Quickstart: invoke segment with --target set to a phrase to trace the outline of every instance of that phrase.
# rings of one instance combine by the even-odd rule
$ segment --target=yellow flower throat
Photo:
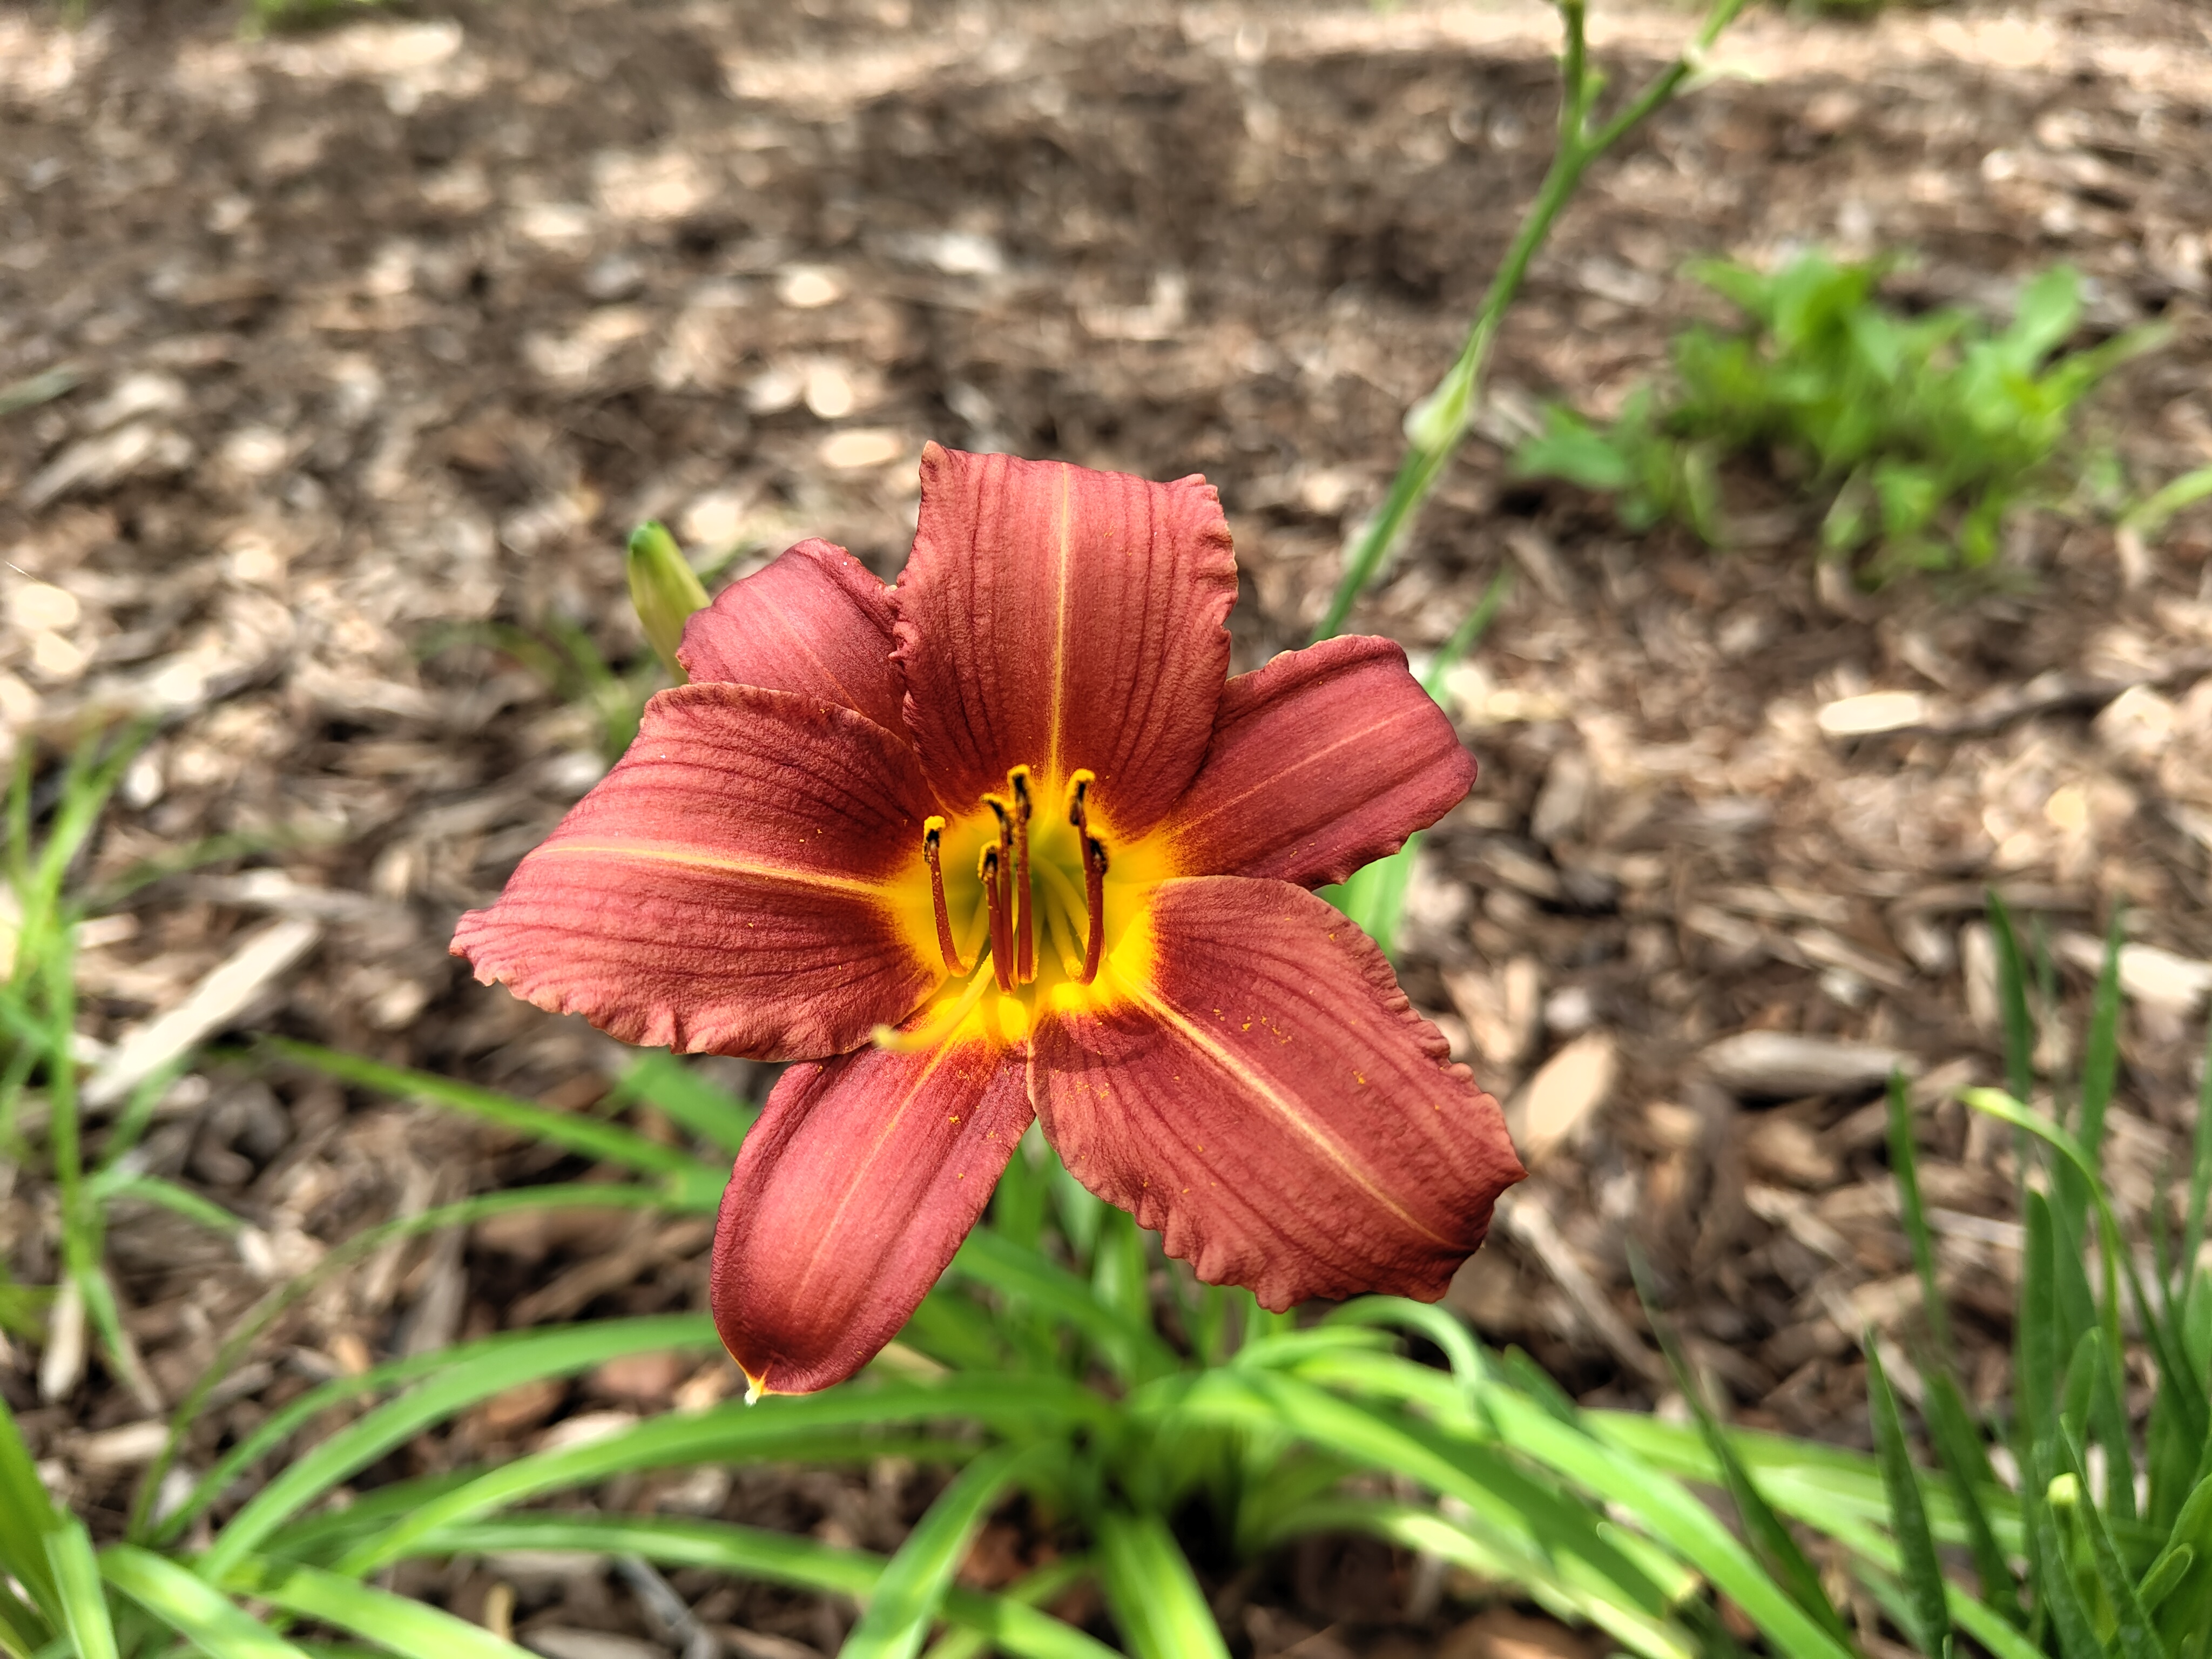
[[[1122,843],[1111,851],[1093,799],[1095,775],[1079,768],[1048,792],[1039,789],[1029,766],[1010,769],[1005,793],[985,795],[978,809],[953,821],[934,815],[926,820],[916,885],[907,890],[913,923],[922,922],[921,882],[926,876],[929,943],[947,976],[917,1018],[874,1032],[878,1046],[901,1050],[933,1048],[957,1036],[1018,1042],[1026,1038],[1039,1006],[1095,1008],[1122,1000],[1115,993],[1121,977],[1140,967],[1147,929],[1139,927],[1151,887],[1169,872],[1160,852],[1141,842]],[[1038,812],[1039,796],[1056,800],[1059,811]]]

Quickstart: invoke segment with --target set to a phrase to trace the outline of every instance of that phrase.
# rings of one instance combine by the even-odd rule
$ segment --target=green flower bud
[[[627,563],[629,586],[635,609],[651,646],[678,684],[688,679],[676,657],[689,616],[708,605],[708,597],[700,579],[684,558],[670,532],[658,521],[647,521],[635,531],[629,541]]]
[[[2047,1489],[2047,1500],[2053,1509],[2062,1510],[2071,1510],[2079,1500],[2081,1494],[2079,1483],[2072,1473],[2062,1473],[2051,1480]]]

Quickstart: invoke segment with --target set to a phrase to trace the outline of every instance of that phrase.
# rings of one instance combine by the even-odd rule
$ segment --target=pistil
[[[1006,882],[1009,968],[1015,986],[1030,983],[1036,978],[1034,898],[1030,890],[1030,825],[1031,812],[1028,767],[1018,765],[1009,770],[1007,796],[988,795],[983,798],[997,821],[1000,867]]]

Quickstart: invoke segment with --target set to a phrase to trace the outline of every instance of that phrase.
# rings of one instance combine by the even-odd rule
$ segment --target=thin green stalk
[[[1407,449],[1382,507],[1358,532],[1330,606],[1313,636],[1315,643],[1340,633],[1354,604],[1395,550],[1467,432],[1490,349],[1532,262],[1590,164],[1675,94],[1748,0],[1714,0],[1693,42],[1609,121],[1593,129],[1589,116],[1602,88],[1602,77],[1588,66],[1584,0],[1558,0],[1565,29],[1559,143],[1546,178],[1483,298],[1458,357],[1435,389],[1409,412],[1406,422]]]

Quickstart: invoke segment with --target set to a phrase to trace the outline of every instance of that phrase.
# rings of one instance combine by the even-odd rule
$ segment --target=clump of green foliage
[[[349,1485],[409,1443],[503,1390],[643,1352],[714,1352],[711,1322],[690,1313],[515,1330],[331,1380],[286,1403],[194,1479],[167,1478],[191,1422],[273,1319],[331,1273],[398,1239],[541,1206],[712,1214],[724,1168],[757,1115],[664,1052],[646,1054],[594,1113],[564,1113],[435,1076],[271,1040],[268,1059],[494,1122],[595,1162],[596,1176],[484,1194],[368,1230],[269,1294],[168,1418],[171,1435],[118,1538],[103,1543],[50,1499],[12,1416],[0,1402],[0,1654],[9,1659],[156,1659],[184,1644],[221,1659],[305,1659],[376,1651],[399,1659],[525,1659],[514,1643],[378,1583],[398,1562],[544,1548],[845,1594],[864,1604],[847,1659],[914,1659],[937,1629],[937,1658],[1228,1659],[1185,1540],[1206,1537],[1212,1557],[1259,1553],[1312,1532],[1363,1532],[1460,1568],[1644,1659],[1741,1659],[1718,1613],[1724,1595],[1777,1659],[1856,1659],[1903,1650],[1934,1659],[2206,1659],[2212,1655],[2212,1279],[2202,1270],[2212,1156],[2203,1114],[2178,1227],[2155,1214],[2149,1265],[2122,1231],[2101,1167],[2106,1112],[2118,1071],[2119,932],[2112,933],[2065,1115],[2029,1109],[2035,1038],[2022,949],[1995,904],[2008,1091],[1969,1091],[1967,1102],[2020,1130],[2025,1255],[2009,1407],[1984,1418],[1960,1385],[1915,1164],[1915,1117],[1901,1080],[1893,1085],[1891,1155],[1906,1234],[1928,1302],[1913,1379],[1870,1343],[1867,1376],[1875,1455],[1724,1426],[1686,1381],[1695,1422],[1577,1407],[1522,1354],[1490,1351],[1445,1310],[1368,1297],[1306,1323],[1192,1280],[1124,1215],[1089,1195],[1038,1142],[1012,1161],[988,1214],[892,1349],[855,1381],[820,1394],[653,1415],[603,1438],[404,1476],[355,1492]],[[956,1472],[900,1550],[887,1557],[714,1518],[635,1514],[599,1494],[617,1476],[699,1463],[866,1462],[893,1454]],[[1019,1494],[1066,1552],[995,1595],[963,1588],[954,1572],[989,1514]],[[1121,1650],[1045,1610],[1084,1581],[1097,1589]],[[692,1144],[646,1137],[615,1115],[647,1103]],[[1916,1462],[1900,1395],[1915,1393],[1934,1465]]]
[[[2056,267],[2024,285],[2013,320],[2000,330],[1976,313],[1952,307],[1911,315],[1881,301],[1878,289],[1887,263],[1839,264],[1808,252],[1771,276],[1733,261],[1699,261],[1691,273],[1741,310],[1747,325],[1731,331],[1694,325],[1675,337],[1670,380],[1638,388],[1611,423],[1595,422],[1559,404],[1547,410],[1546,429],[1519,449],[1514,465],[1522,476],[1560,478],[1613,496],[1622,522],[1639,532],[1671,518],[1716,544],[1726,540],[1722,467],[1735,458],[1768,457],[1783,477],[1799,477],[1825,505],[1820,538],[1825,553],[1854,561],[1875,582],[1910,570],[1976,570],[1994,561],[2007,517],[2018,508],[2063,501],[2081,478],[2066,450],[2081,402],[2115,366],[2154,343],[2156,330],[2134,329],[2085,349],[2067,349],[2081,317],[2081,282],[2070,267]]]

